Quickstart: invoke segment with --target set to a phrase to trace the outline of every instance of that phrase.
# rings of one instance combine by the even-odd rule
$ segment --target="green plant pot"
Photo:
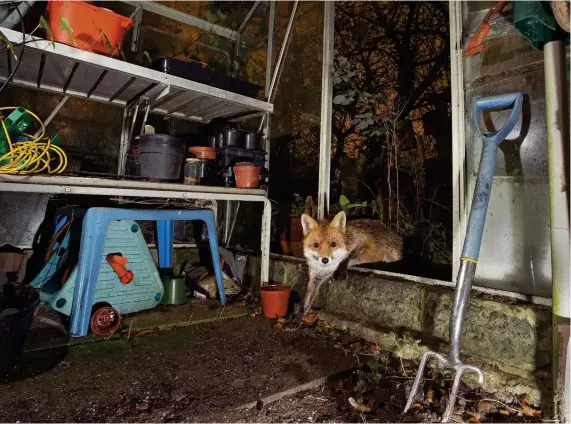
[[[164,288],[164,294],[160,302],[165,305],[178,305],[186,303],[187,299],[186,292],[186,287],[185,278],[172,278],[168,279],[162,279],[163,284]]]

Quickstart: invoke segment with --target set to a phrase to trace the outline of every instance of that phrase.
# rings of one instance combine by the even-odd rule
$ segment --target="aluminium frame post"
[[[564,41],[551,41],[544,45],[544,66],[548,163],[550,216],[552,287],[552,306],[553,356],[552,369],[556,418],[563,422],[571,422],[571,399],[569,399],[571,387],[569,368],[570,342],[571,296],[570,265],[569,208],[569,107],[568,91],[561,87],[567,87],[567,72],[565,46]]]
[[[268,28],[268,33],[266,65],[265,92],[266,98],[269,98],[269,90],[271,82],[272,74],[274,40],[275,9],[275,2],[271,0],[269,5]],[[267,153],[265,165],[268,170],[270,165],[270,152],[271,144],[270,146],[271,128],[271,118],[270,114],[266,114],[265,124],[263,128],[264,140],[264,149]]]
[[[467,205],[469,200],[466,196],[466,171],[465,120],[463,60],[462,40],[463,26],[463,2],[449,0],[449,9],[450,48],[451,60],[451,101],[452,135],[452,179],[453,201],[453,247],[452,258],[460,258],[466,230],[467,220]],[[459,269],[459,261],[452,261],[452,276],[458,275]]]
[[[296,0],[293,4],[293,6],[282,44],[276,63],[275,69],[272,75],[267,94],[267,101],[272,103],[278,86],[285,58],[292,36],[293,29],[296,17],[299,0]],[[266,120],[267,115],[263,115],[257,131],[261,131]]]
[[[320,137],[319,172],[318,201],[318,219],[324,219],[328,214],[329,210],[331,149],[332,129],[332,108],[333,86],[332,70],[334,51],[334,25],[335,5],[334,1],[323,2],[324,8],[323,60],[322,69],[321,115]]]

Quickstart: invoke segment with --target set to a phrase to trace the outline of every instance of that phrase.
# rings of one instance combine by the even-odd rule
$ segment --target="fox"
[[[303,231],[303,253],[309,268],[309,279],[305,296],[299,312],[295,315],[288,328],[293,329],[300,327],[305,317],[311,308],[323,283],[334,277],[342,281],[348,278],[348,267],[365,263],[384,262],[396,262],[403,259],[403,238],[394,232],[386,225],[378,220],[364,219],[347,222],[346,214],[342,210],[331,221],[325,220],[318,222],[308,215],[303,214],[301,220]]]

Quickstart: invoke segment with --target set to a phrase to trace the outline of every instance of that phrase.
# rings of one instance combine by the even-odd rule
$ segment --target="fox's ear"
[[[331,222],[330,225],[331,228],[345,232],[346,226],[346,215],[344,211],[340,211],[334,218]]]
[[[318,227],[318,223],[313,218],[306,214],[301,215],[301,221],[303,229],[303,232],[304,236],[305,236]]]

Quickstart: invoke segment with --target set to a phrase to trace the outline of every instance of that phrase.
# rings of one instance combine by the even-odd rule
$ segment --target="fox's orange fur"
[[[381,221],[364,219],[347,222],[345,213],[340,211],[330,223],[326,220],[319,222],[307,215],[302,215],[302,223],[304,234],[304,254],[309,267],[309,281],[304,301],[298,315],[298,320],[302,320],[313,304],[322,283],[330,279],[336,274],[341,279],[347,279],[347,267],[364,263],[383,262],[393,262],[402,260],[403,240]]]

